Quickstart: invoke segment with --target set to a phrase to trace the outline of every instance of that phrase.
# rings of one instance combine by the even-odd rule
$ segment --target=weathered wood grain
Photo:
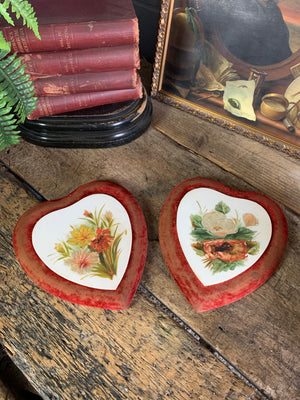
[[[200,314],[196,314],[171,278],[168,271],[163,267],[163,261],[158,244],[152,243],[149,250],[148,263],[143,278],[142,283],[177,315],[192,329],[211,345],[225,358],[274,399],[285,399],[288,394],[292,398],[297,398],[300,392],[298,379],[300,371],[299,356],[299,280],[296,276],[298,269],[299,251],[289,244],[287,252],[291,251],[292,256],[288,261],[286,257],[277,271],[264,285],[254,292],[241,300],[218,309]]]
[[[153,105],[154,110],[153,115],[152,126],[189,150],[213,162],[228,171],[234,174],[250,184],[255,188],[300,214],[300,160],[294,158],[234,132],[227,130],[170,106],[154,100]]]
[[[13,228],[20,214],[37,201],[4,172],[2,167],[0,171],[0,191],[6,196],[1,196],[0,220],[6,222],[0,225],[0,244],[1,274],[0,295],[2,300],[0,304],[0,329],[2,342],[9,350],[13,360],[44,399],[106,399],[162,399],[169,398],[181,400],[188,399],[260,399],[259,395],[241,379],[231,371],[204,345],[191,335],[166,314],[160,306],[149,300],[141,290],[137,293],[130,308],[123,311],[111,311],[80,306],[63,301],[44,292],[29,280],[16,261],[11,243]]]
[[[29,383],[25,378],[21,371],[16,367],[7,354],[0,342],[0,400],[41,400],[40,396],[37,394]]]
[[[299,396],[298,380],[299,364],[297,357],[299,330],[299,276],[297,272],[299,260],[299,217],[283,207],[289,226],[289,240],[286,254],[275,274],[257,291],[235,303],[219,309],[200,314],[194,312],[170,276],[162,258],[158,243],[158,220],[161,207],[169,191],[182,180],[197,176],[214,179],[236,190],[253,190],[263,192],[292,210],[298,208],[297,189],[299,162],[242,137],[237,146],[236,134],[229,132],[222,133],[221,129],[208,131],[199,138],[199,129],[204,121],[192,118],[191,126],[187,117],[181,123],[176,110],[159,103],[156,107],[153,119],[156,129],[152,127],[137,140],[125,146],[112,149],[92,149],[78,150],[41,148],[23,142],[0,155],[4,162],[48,199],[58,198],[67,194],[81,184],[96,179],[109,179],[126,187],[136,197],[145,213],[150,241],[147,261],[142,283],[146,290],[153,294],[209,344],[267,394],[275,399]],[[269,175],[263,174],[262,170],[267,164]],[[217,152],[215,142],[219,138],[220,143]],[[278,174],[280,184],[275,184]]]
[[[0,400],[15,400],[15,398],[11,392],[4,383],[4,382],[0,380]]]
[[[119,183],[125,187],[137,198],[146,216],[150,237],[158,238],[158,221],[160,210],[169,192],[181,181],[196,176],[200,176],[216,180],[236,190],[250,190],[254,188],[235,175],[227,172],[213,163],[191,152],[156,130],[150,127],[146,133],[132,143],[121,147],[104,149],[54,149],[35,146],[25,142],[10,148],[8,153],[0,151],[0,159],[17,174],[30,184],[48,200],[55,199],[68,194],[81,184],[98,179],[106,179]]]

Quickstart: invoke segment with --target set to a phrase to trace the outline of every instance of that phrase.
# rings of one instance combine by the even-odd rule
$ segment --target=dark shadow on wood
[[[11,393],[12,393],[16,400],[41,400],[42,398],[38,395],[34,389],[29,383],[25,377],[21,372],[14,364],[6,353],[2,345],[0,343],[0,379]]]

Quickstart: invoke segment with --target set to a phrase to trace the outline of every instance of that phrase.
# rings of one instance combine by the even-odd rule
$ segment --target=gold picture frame
[[[284,9],[285,15],[274,0],[241,0],[241,13],[237,9],[238,2],[234,1],[236,11],[232,12],[232,0],[215,1],[199,0],[162,0],[160,20],[152,80],[151,95],[154,98],[230,130],[300,159],[300,13],[295,0],[282,1],[290,9]],[[254,82],[252,109],[255,115],[255,120],[232,113],[231,106],[238,109],[239,103],[234,99],[225,100],[225,89],[229,86],[228,81],[233,81],[234,85],[241,81],[247,86]],[[254,30],[253,39],[247,32],[251,18],[257,23],[256,9],[260,9],[268,4],[276,13],[269,20],[275,27],[276,33],[280,34],[280,22],[282,26],[282,37],[276,37],[276,47],[272,48],[273,35],[272,27],[268,28],[264,20],[263,26],[269,33],[263,32],[256,26]],[[256,4],[252,14],[244,7]],[[235,23],[236,32],[231,35],[227,33]],[[284,116],[277,114],[284,106]],[[234,23],[232,14],[240,20]],[[262,44],[263,39],[267,41],[264,48]],[[247,54],[242,54],[245,47]]]

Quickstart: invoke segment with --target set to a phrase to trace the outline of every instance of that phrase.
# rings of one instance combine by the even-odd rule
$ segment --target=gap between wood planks
[[[28,381],[21,371],[15,365],[8,355],[9,353],[7,349],[0,344],[0,400],[43,400],[33,388]]]
[[[142,284],[140,283],[137,290],[140,293],[144,295],[154,304],[160,307],[161,310],[173,320],[190,335],[202,346],[203,346],[209,351],[232,372],[247,385],[253,389],[264,400],[272,400],[271,396],[267,394],[260,388],[250,379],[245,375],[228,360],[222,356],[222,354],[215,349],[212,345],[203,338],[169,308],[162,302],[150,291]],[[21,177],[17,174],[10,168],[4,163],[0,159],[0,165],[2,166],[17,179],[20,184],[24,187],[31,193],[41,202],[47,201],[48,200],[37,191]],[[222,330],[222,326],[218,328]]]
[[[137,290],[139,293],[143,293],[148,299],[156,305],[160,307],[162,311],[166,314],[172,319],[182,328],[189,334],[201,345],[205,347],[220,361],[232,372],[238,377],[246,384],[250,387],[265,400],[270,400],[273,398],[268,395],[248,378],[231,363],[220,354],[210,343],[205,340],[195,331],[162,302],[155,296],[145,287],[140,283]],[[221,327],[218,328],[222,329]]]

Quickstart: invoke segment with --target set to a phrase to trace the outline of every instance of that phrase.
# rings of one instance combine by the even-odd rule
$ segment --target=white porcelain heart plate
[[[162,208],[159,225],[159,236],[162,252],[166,263],[172,275],[182,291],[195,310],[199,312],[222,306],[237,300],[252,292],[268,279],[277,267],[283,255],[287,240],[287,226],[285,218],[280,208],[275,202],[263,195],[255,192],[245,192],[235,191],[215,181],[203,178],[193,178],[179,184],[171,191]]]
[[[184,254],[193,271],[204,286],[218,284],[233,278],[245,271],[257,262],[268,246],[272,235],[272,226],[270,218],[265,209],[254,201],[229,196],[209,188],[197,188],[187,192],[180,202],[178,207],[176,224],[178,236]],[[209,253],[199,250],[203,242],[219,249],[219,254]],[[241,246],[243,241],[253,241],[252,251],[248,252],[245,246]],[[221,261],[227,256],[228,260],[235,258],[235,262],[223,261],[223,269]],[[226,244],[232,248],[226,251]],[[240,257],[236,253],[240,251]]]
[[[44,216],[35,224],[32,234],[32,243],[37,254],[48,267],[57,274],[73,282],[84,286],[106,290],[115,290],[121,281],[127,267],[132,247],[132,233],[130,220],[125,208],[118,200],[111,196],[101,193],[97,193],[86,197],[65,208],[54,211]],[[105,276],[105,269],[103,264],[99,270],[100,260],[96,249],[90,249],[95,238],[98,225],[102,227],[103,233],[111,225],[107,247],[112,244],[114,239],[120,236],[120,241],[117,249],[118,255],[117,270],[109,276]],[[99,240],[107,241],[105,234]],[[97,269],[103,273],[97,275]]]
[[[96,181],[81,186],[67,196],[57,200],[40,203],[23,214],[16,225],[13,238],[15,253],[23,269],[36,284],[46,291],[63,299],[76,303],[97,307],[116,309],[120,309],[128,307],[137,288],[145,263],[147,251],[147,232],[145,218],[135,198],[124,188],[114,183],[107,181]]]

